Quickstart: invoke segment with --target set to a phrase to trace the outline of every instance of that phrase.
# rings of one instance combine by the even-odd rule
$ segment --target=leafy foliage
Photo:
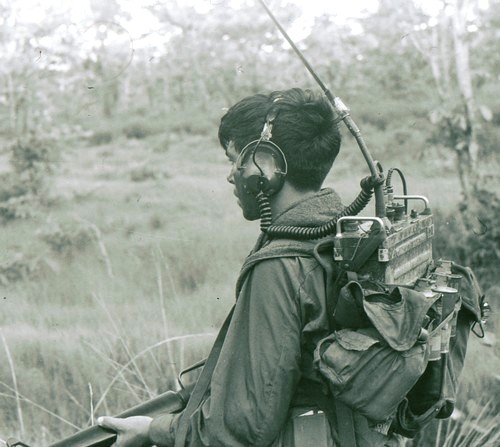
[[[434,243],[435,256],[453,259],[460,263],[473,266],[485,284],[495,284],[497,280],[496,266],[500,264],[500,233],[498,223],[498,217],[500,213],[500,200],[494,191],[481,190],[479,196],[481,205],[475,218],[475,225],[472,231],[467,230],[463,224],[460,215],[455,212],[449,215],[444,215],[437,210],[436,217],[436,224],[437,230]]]
[[[0,181],[0,221],[5,222],[19,218],[26,218],[31,216],[39,205],[47,202],[51,175],[58,160],[58,148],[54,140],[48,139],[43,139],[31,134],[28,139],[16,141],[10,148],[11,153],[10,162],[13,170],[2,174]]]
[[[69,221],[65,222],[53,222],[38,231],[38,237],[49,246],[50,249],[57,254],[68,257],[72,256],[86,247],[94,240],[94,233],[88,224],[82,222]]]
[[[16,282],[28,279],[36,270],[37,266],[37,259],[34,257],[26,255],[22,252],[10,250],[3,254],[2,259],[0,262],[0,284],[4,286]]]
[[[491,191],[482,190],[479,194],[479,198],[481,207],[478,211],[476,228],[467,236],[468,256],[470,264],[475,266],[482,271],[484,276],[487,276],[487,280],[492,284],[497,278],[493,267],[500,265],[500,228],[498,224],[498,216],[500,216],[500,199],[496,193]]]
[[[91,135],[88,141],[91,146],[98,146],[107,144],[112,142],[113,138],[113,134],[110,130],[104,129],[100,129],[102,130],[97,130],[91,134]]]

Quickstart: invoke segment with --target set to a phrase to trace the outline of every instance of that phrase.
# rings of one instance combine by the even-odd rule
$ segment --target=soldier
[[[237,287],[237,297],[233,314],[218,357],[200,403],[188,413],[166,414],[155,418],[139,417],[121,419],[101,417],[98,424],[118,432],[116,447],[135,446],[288,446],[314,445],[320,447],[338,445],[331,398],[313,365],[313,354],[318,341],[330,332],[327,308],[327,274],[320,262],[312,253],[317,242],[276,241],[266,235],[265,230],[271,224],[303,227],[320,226],[331,220],[344,209],[335,190],[321,187],[339,151],[341,137],[333,111],[325,97],[295,88],[245,98],[231,107],[221,119],[219,139],[231,164],[228,178],[246,220],[260,220],[263,231],[250,255],[245,262]],[[386,437],[367,429],[363,435],[370,446],[385,445]]]

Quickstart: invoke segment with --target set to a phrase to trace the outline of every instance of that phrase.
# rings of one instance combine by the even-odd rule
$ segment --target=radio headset
[[[259,139],[250,142],[243,148],[237,160],[236,167],[240,171],[243,184],[244,191],[257,196],[263,194],[269,197],[275,194],[282,188],[287,171],[287,162],[284,153],[275,143],[271,141],[273,124],[278,112],[276,110],[272,110],[267,114],[265,123]]]

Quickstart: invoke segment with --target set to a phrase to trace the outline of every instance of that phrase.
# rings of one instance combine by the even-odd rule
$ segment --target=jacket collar
[[[274,219],[273,224],[280,225],[309,226],[318,226],[327,222],[342,211],[344,207],[338,194],[332,188],[326,188],[306,196],[300,200],[292,204]]]
[[[338,194],[333,189],[327,188],[315,193],[311,194],[296,202],[275,218],[273,224],[281,225],[304,226],[319,226],[328,222],[341,212],[344,208]],[[283,239],[269,240],[264,233],[261,233],[254,248],[243,264],[236,287],[237,297],[247,274],[255,264],[265,259],[280,257],[309,256],[313,256],[315,247],[318,245],[318,241],[307,241]]]

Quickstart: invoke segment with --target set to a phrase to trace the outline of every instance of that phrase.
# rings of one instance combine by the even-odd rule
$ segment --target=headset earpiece
[[[256,195],[260,193],[264,193],[268,196],[275,194],[282,188],[287,171],[287,162],[283,152],[275,143],[271,141],[273,125],[278,113],[277,108],[272,108],[268,113],[261,134],[260,138],[249,143],[242,149],[238,159],[237,166],[243,181],[243,187],[246,192]]]
[[[243,183],[243,188],[247,192],[255,195],[262,192],[269,196],[275,194],[282,188],[287,171],[287,164],[283,153],[277,145],[270,141],[257,140],[250,143],[240,152],[238,163],[238,167]]]

